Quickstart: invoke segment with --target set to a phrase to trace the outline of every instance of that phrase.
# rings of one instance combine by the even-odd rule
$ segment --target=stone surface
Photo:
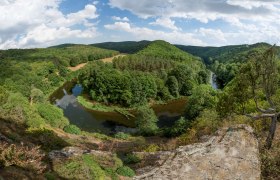
[[[141,174],[133,178],[136,180],[140,179],[155,180],[173,180],[177,179],[188,180],[209,180],[207,179],[216,180],[255,180],[260,179],[260,172],[261,174],[258,146],[258,142],[253,133],[253,129],[251,127],[243,125],[239,125],[237,126],[223,129],[217,132],[217,135],[209,138],[209,140],[203,143],[199,143],[186,146],[180,147],[171,153],[168,158],[157,167],[152,167],[139,170]]]

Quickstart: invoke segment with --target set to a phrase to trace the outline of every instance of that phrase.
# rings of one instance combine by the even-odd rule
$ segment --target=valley
[[[145,167],[156,166],[157,160],[148,158],[154,154],[165,152],[170,153],[177,152],[178,148],[199,142],[205,142],[205,138],[213,137],[220,128],[226,128],[228,133],[234,127],[236,137],[244,137],[237,132],[245,133],[235,127],[242,123],[253,127],[254,133],[250,131],[250,138],[258,137],[259,149],[261,153],[260,160],[262,164],[271,164],[266,166],[258,165],[263,177],[277,177],[269,168],[277,168],[279,159],[278,143],[271,139],[272,145],[269,149],[265,148],[267,144],[266,138],[272,123],[268,118],[264,120],[257,116],[258,106],[270,108],[266,98],[276,103],[274,112],[278,110],[279,88],[274,85],[278,83],[278,71],[279,59],[278,47],[262,43],[248,45],[217,47],[202,47],[174,45],[161,40],[153,41],[106,43],[87,45],[64,44],[47,48],[0,50],[0,124],[0,139],[2,143],[2,149],[17,148],[27,158],[19,161],[16,153],[12,160],[7,158],[4,153],[12,153],[1,150],[0,167],[0,175],[4,174],[3,178],[10,176],[12,171],[15,178],[38,177],[50,179],[81,179],[86,176],[95,179],[121,179],[125,176],[128,178],[141,177],[140,171]],[[267,76],[277,74],[274,79],[268,78],[269,91],[263,89],[263,80],[257,71],[270,72]],[[27,154],[30,149],[39,156],[32,157]],[[95,170],[81,171],[89,167]],[[271,153],[276,157],[273,161]],[[72,151],[78,154],[73,156]],[[34,164],[36,160],[40,165]],[[268,68],[263,70],[259,67]],[[162,167],[167,168],[163,163]],[[264,66],[270,64],[274,66]]]

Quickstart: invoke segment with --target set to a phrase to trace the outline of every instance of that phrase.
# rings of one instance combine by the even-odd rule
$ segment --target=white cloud
[[[184,44],[207,45],[206,44],[202,42],[202,41],[194,37],[194,35],[190,33],[185,33],[176,31],[170,32],[165,32],[157,30],[153,30],[148,28],[142,27],[132,26],[130,23],[126,22],[116,22],[113,24],[109,24],[104,26],[106,29],[113,30],[123,31],[133,36],[134,40],[145,40],[143,39],[152,40],[156,40],[160,39],[165,40],[171,43]]]
[[[127,22],[130,21],[129,18],[125,17],[122,18],[117,16],[112,16],[112,19],[116,21],[123,21]]]
[[[182,31],[189,31],[189,30],[179,26],[175,26],[176,21],[172,21],[171,18],[179,19],[185,21],[191,21],[196,20],[205,24],[199,26],[195,32],[191,32],[193,36],[198,38],[210,45],[216,44],[219,45],[231,44],[247,42],[255,43],[259,41],[265,41],[271,43],[280,43],[277,35],[280,34],[280,0],[197,0],[193,1],[189,0],[156,0],[152,1],[148,0],[141,0],[136,3],[130,0],[109,0],[109,5],[113,8],[118,8],[122,10],[127,10],[141,18],[145,19],[150,18],[157,18],[156,21],[151,23],[152,24],[168,28],[175,31],[179,28],[182,28]],[[210,25],[212,22],[218,20],[224,24],[227,24],[228,28],[220,28],[219,24],[215,23],[215,27]]]
[[[46,0],[42,1],[34,0],[5,0],[0,3],[0,38],[3,40],[0,43],[0,49],[44,46],[55,43],[63,39],[70,41],[77,38],[83,39],[84,38],[94,38],[98,34],[94,24],[90,23],[89,20],[98,18],[96,7],[92,4],[85,5],[85,8],[77,12],[64,15],[59,9],[59,6],[62,0]],[[76,25],[88,27],[83,30],[79,28],[72,28]]]
[[[176,27],[175,22],[176,21],[173,21],[169,18],[164,17],[156,19],[156,21],[149,24],[153,25],[157,25],[168,28],[172,30],[181,30],[180,28]]]

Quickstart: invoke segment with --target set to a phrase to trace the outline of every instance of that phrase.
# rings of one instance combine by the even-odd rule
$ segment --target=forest
[[[145,160],[137,156],[133,152],[151,152],[173,150],[178,147],[198,142],[205,136],[213,135],[220,128],[230,124],[247,124],[253,127],[256,135],[260,140],[260,148],[263,178],[274,179],[278,176],[280,160],[279,142],[275,134],[280,108],[280,78],[279,47],[263,43],[220,47],[202,47],[174,45],[164,41],[151,41],[108,43],[85,45],[66,44],[45,48],[0,50],[0,140],[4,142],[0,146],[0,176],[9,177],[13,172],[14,178],[29,177],[38,177],[48,179],[80,179],[87,177],[94,179],[120,179],[124,176],[133,177],[139,164]],[[135,132],[115,132],[111,134],[105,134],[98,132],[88,132],[71,123],[66,117],[63,110],[49,101],[50,95],[56,90],[72,79],[83,87],[83,94],[77,98],[81,105],[96,106],[108,108],[117,107],[117,112],[132,118],[127,120],[135,121]],[[165,104],[181,98],[186,98],[187,102],[183,112],[170,126],[162,128],[158,126],[159,118],[151,106],[155,104]],[[70,158],[65,161],[52,161],[49,157],[50,152],[72,146],[104,152],[106,158],[101,159],[98,155],[86,154]],[[210,71],[216,74],[220,89],[214,89],[210,84]],[[102,59],[120,54],[129,53],[124,55],[113,58],[112,62],[102,62]],[[84,67],[76,71],[72,71],[68,68],[76,66],[82,63],[87,63]],[[105,154],[110,152],[112,156]]]

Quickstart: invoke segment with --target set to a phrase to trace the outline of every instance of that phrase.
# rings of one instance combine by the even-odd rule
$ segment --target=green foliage
[[[115,172],[116,171],[111,168],[105,168],[105,172],[107,176],[108,176],[113,180],[119,180],[117,173]]]
[[[146,47],[146,46],[150,44],[150,41],[141,41],[137,42],[133,41],[125,41],[123,42],[109,42],[93,44],[92,46],[101,48],[114,50],[118,51],[122,53],[128,53],[130,54],[135,53],[141,50]]]
[[[62,109],[59,108],[53,105],[49,104],[38,104],[37,107],[39,114],[45,119],[47,123],[54,127],[60,128],[64,128],[65,126],[69,125],[69,121],[64,116]]]
[[[32,87],[34,88],[31,89],[30,100],[31,102],[38,103],[42,103],[44,99],[44,94],[40,89]]]
[[[212,108],[216,107],[217,99],[217,92],[209,85],[201,85],[196,87],[195,87],[192,92],[192,95],[189,97],[186,109],[186,115],[189,119],[193,119],[198,116],[200,112],[207,108]]]
[[[204,47],[186,46],[178,45],[177,47],[185,51],[194,55],[202,58],[206,64],[211,66],[212,71],[217,75],[218,82],[223,86],[230,82],[235,76],[238,72],[241,65],[249,60],[254,55],[260,54],[266,50],[271,45],[264,43],[258,43],[251,45],[236,45],[232,46],[214,47]]]
[[[191,121],[188,120],[183,117],[180,118],[180,119],[176,121],[174,125],[170,128],[165,129],[164,135],[168,137],[175,137],[180,135],[186,132],[189,127],[191,126]]]
[[[197,136],[200,137],[204,135],[208,135],[213,133],[218,130],[219,126],[220,128],[221,121],[216,111],[210,109],[206,109],[201,113],[199,117],[198,116],[192,124],[192,128],[196,129],[197,133]]]
[[[158,40],[159,41],[155,41],[150,44],[144,49],[138,52],[137,54],[140,55],[155,57],[163,58],[166,59],[170,59],[178,61],[189,61],[193,60],[194,56],[191,55],[182,51],[169,43],[164,41]]]
[[[135,172],[130,168],[127,166],[122,166],[124,167],[119,167],[121,168],[117,169],[117,173],[120,175],[128,177],[132,177],[135,176]]]
[[[85,88],[85,90],[89,92],[93,100],[107,104],[111,103],[113,104],[117,104],[128,107],[130,106],[137,105],[145,104],[149,99],[154,99],[157,94],[157,89],[155,79],[152,75],[147,74],[140,72],[130,72],[124,71],[124,72],[114,69],[110,65],[99,63],[97,64],[92,64],[89,68],[84,70],[79,76],[79,80]]]
[[[130,135],[123,132],[119,132],[115,134],[114,137],[118,139],[126,140],[130,138]]]
[[[166,83],[170,93],[174,98],[178,98],[179,96],[179,88],[178,81],[175,76],[169,76],[167,81]]]
[[[156,144],[151,144],[147,146],[144,150],[144,152],[150,152],[150,153],[159,151],[160,149],[160,147]]]
[[[140,162],[141,161],[141,157],[140,159],[137,155],[130,153],[126,155],[124,159],[124,163],[127,164],[135,164]]]
[[[146,106],[142,106],[137,109],[136,121],[135,119],[136,126],[139,130],[140,133],[144,135],[152,135],[156,133],[158,129],[157,124],[158,119],[153,110],[153,109],[150,108]]]
[[[91,155],[82,155],[82,157],[74,157],[66,161],[61,163],[54,166],[54,170],[60,177],[68,179],[105,179],[106,176],[104,171],[95,160]]]
[[[73,134],[80,135],[81,133],[81,132],[80,128],[75,125],[71,124],[66,126],[65,126],[63,130],[68,133]]]

